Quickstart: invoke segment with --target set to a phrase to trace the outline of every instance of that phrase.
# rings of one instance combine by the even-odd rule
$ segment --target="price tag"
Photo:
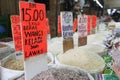
[[[15,49],[16,52],[21,51],[22,51],[22,44],[21,39],[21,35],[20,22],[20,17],[17,15],[13,15],[9,18],[11,18],[11,21],[12,33],[14,41]]]
[[[82,16],[83,15],[78,15],[78,46],[83,46],[87,44],[87,31],[88,17],[86,15]]]
[[[75,33],[78,25],[78,19],[76,18],[75,17],[73,26],[73,30]]]
[[[91,16],[88,16],[88,21],[87,32],[89,35],[91,32]]]
[[[74,37],[73,36],[73,17],[72,12],[62,12],[60,13],[61,17],[61,21],[62,31],[61,29],[62,33],[62,37],[65,39]]]
[[[42,71],[47,69],[47,63],[46,54],[45,54],[47,51],[47,47],[46,30],[46,15],[45,6],[44,4],[40,4],[31,2],[22,2],[22,1],[19,3],[20,7],[20,14],[21,26],[22,36],[23,48],[25,64],[25,78],[26,80],[30,80],[36,75]]]
[[[25,59],[39,55],[47,52],[47,48],[46,35],[44,31],[45,31],[44,29],[46,25],[46,14],[44,8],[45,10],[45,6],[42,4],[29,3],[25,2],[20,2],[20,14],[21,20],[22,24],[21,22],[22,32],[23,47],[24,51],[24,57]]]
[[[97,17],[94,15],[92,15],[92,28],[96,28],[97,24],[96,26],[97,21]]]
[[[85,16],[78,15],[78,37],[83,37],[87,36],[87,27],[88,21],[87,16],[83,15]]]
[[[63,44],[63,52],[67,51],[68,50],[73,48],[73,17],[72,12],[61,12],[60,14],[61,18],[60,16],[61,20],[61,27],[62,25],[61,30],[62,28],[61,32],[62,30]]]
[[[14,25],[20,25],[20,19],[19,15],[12,15],[10,16],[11,22],[11,24]]]
[[[61,34],[61,20],[59,15],[58,18],[58,33]]]

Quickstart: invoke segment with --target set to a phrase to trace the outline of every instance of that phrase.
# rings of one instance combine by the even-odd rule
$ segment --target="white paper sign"
[[[61,23],[62,29],[61,27],[62,31],[62,37],[65,39],[74,37],[73,36],[73,16],[72,12],[69,12],[65,11],[67,12],[62,12],[60,13],[61,19]]]
[[[83,15],[78,15],[78,37],[83,37],[87,36],[87,16],[86,15],[82,16]]]

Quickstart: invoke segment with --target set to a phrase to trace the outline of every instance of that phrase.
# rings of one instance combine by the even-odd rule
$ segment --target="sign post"
[[[78,15],[78,46],[83,46],[87,44],[87,19],[88,19],[86,15],[81,16],[83,15]]]
[[[73,44],[73,17],[72,12],[62,12],[60,13],[61,19],[61,30],[62,28],[61,32],[62,30],[63,44],[63,50],[64,52],[74,47]]]
[[[22,39],[23,49],[25,65],[25,80],[30,80],[36,75],[42,71],[46,70],[47,68],[47,56],[46,58],[47,47],[46,30],[45,31],[46,23],[46,15],[45,6],[44,4],[40,4],[31,2],[22,2],[22,0],[19,4],[20,8],[19,7],[20,11],[20,19],[21,23]]]

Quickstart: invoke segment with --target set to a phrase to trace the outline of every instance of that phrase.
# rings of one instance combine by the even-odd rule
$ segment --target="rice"
[[[3,67],[14,70],[24,70],[24,63],[22,59],[11,59],[7,61],[6,61],[3,66]]]
[[[102,70],[103,70],[104,66],[105,68],[105,63],[103,59],[98,54],[91,52],[87,50],[84,49],[86,48],[75,48],[77,49],[72,49],[68,51],[63,54],[61,54],[57,56],[57,60],[62,64],[73,66],[75,66],[85,70],[88,72],[95,73],[93,72],[98,72]]]
[[[70,69],[66,68],[51,68],[47,70],[42,72],[35,76],[32,80],[90,80],[87,74],[81,71],[77,70]],[[24,76],[19,77],[21,78],[15,79],[16,80],[25,80]]]

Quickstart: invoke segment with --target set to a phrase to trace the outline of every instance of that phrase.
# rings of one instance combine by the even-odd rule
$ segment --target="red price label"
[[[58,33],[61,33],[61,20],[59,15],[58,18]]]
[[[73,30],[75,33],[78,25],[78,19],[76,18],[75,17],[73,26]]]
[[[20,19],[18,15],[13,15],[9,18],[11,18],[11,23],[12,25],[16,25],[19,24],[20,26]]]
[[[24,51],[24,55],[25,59],[28,58],[33,57],[38,55],[43,54],[47,52],[47,47],[46,34],[45,30],[46,32],[45,28],[46,30],[45,26],[46,28],[46,16],[45,5],[43,4],[34,3],[30,2],[20,2],[20,15],[21,21],[22,35],[23,47]]]
[[[96,28],[97,17],[94,15],[92,17],[92,28]]]
[[[91,21],[90,23],[91,19],[90,21],[90,16],[88,16],[88,22],[87,31],[89,35],[91,32]]]
[[[20,17],[18,15],[14,15],[12,16],[11,17],[11,21],[12,33],[14,41],[15,49],[17,51],[21,51],[22,49],[21,35],[20,24]]]

